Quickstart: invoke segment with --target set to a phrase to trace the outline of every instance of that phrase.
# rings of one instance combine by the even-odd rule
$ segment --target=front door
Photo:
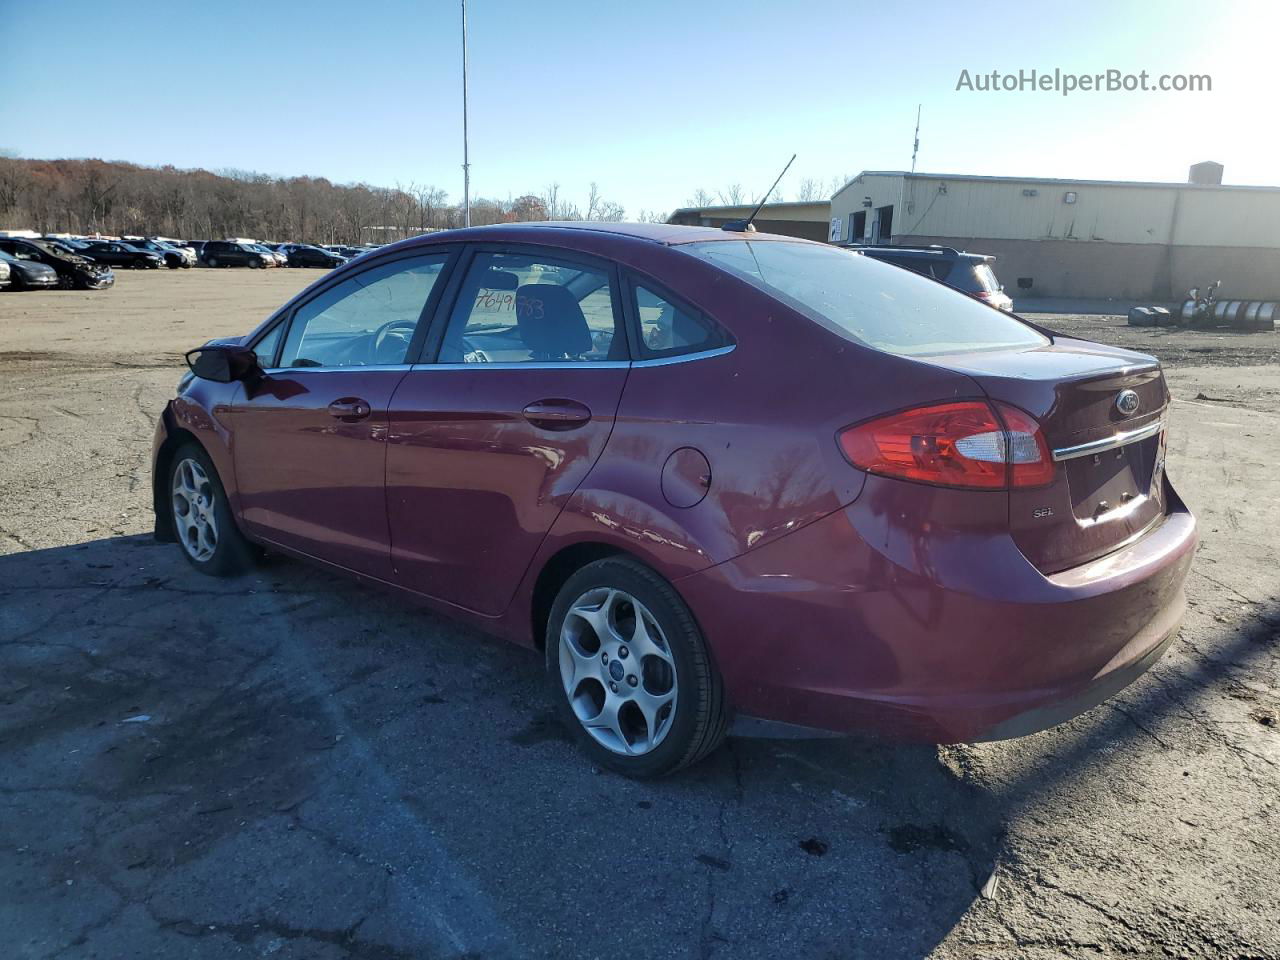
[[[476,253],[462,280],[447,325],[439,335],[438,362],[416,365],[403,379],[392,401],[387,462],[387,501],[395,580],[413,590],[490,616],[504,611],[544,536],[602,452],[610,434],[629,368],[613,268],[509,250]]]
[[[246,386],[232,408],[233,447],[242,521],[251,532],[267,540],[367,575],[390,579],[389,544],[384,481],[389,406],[392,395],[409,368],[406,361],[449,255],[442,252],[384,261],[325,288],[291,312],[275,359],[260,380]]]

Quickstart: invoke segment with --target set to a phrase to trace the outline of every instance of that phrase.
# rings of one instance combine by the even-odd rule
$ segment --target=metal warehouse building
[[[753,223],[759,231],[774,233],[820,241],[828,239],[828,221],[831,214],[829,201],[824,200],[766,203]],[[755,208],[754,204],[730,206],[712,206],[696,208],[682,208],[673,212],[666,222],[674,224],[712,226],[719,227],[731,221],[745,219]]]
[[[996,273],[1014,297],[1105,297],[1159,301],[1179,301],[1189,287],[1221,279],[1223,296],[1233,299],[1280,300],[1280,187],[1221,185],[1221,165],[1208,162],[1191,167],[1191,181],[1184,184],[949,175],[880,171],[864,172],[844,186],[831,200],[828,240],[835,242],[891,243],[905,245],[939,244],[997,256]]]

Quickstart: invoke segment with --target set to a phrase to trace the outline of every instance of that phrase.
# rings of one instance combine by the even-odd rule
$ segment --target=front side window
[[[428,299],[448,258],[444,253],[398,260],[357,274],[328,289],[296,310],[288,331],[280,362],[281,367],[338,367],[403,364]]]
[[[905,356],[924,356],[959,352],[1036,347],[1050,343],[1046,337],[1014,317],[987,306],[948,287],[864,255],[821,244],[775,241],[737,240],[690,243],[679,248],[741,278],[851,340],[885,352]]]
[[[712,349],[727,345],[728,341],[722,332],[706,319],[689,308],[680,305],[641,284],[634,286],[637,312],[640,323],[641,340],[648,357],[672,356]]]
[[[440,350],[439,363],[465,363],[589,362],[627,358],[625,337],[619,336],[609,275],[605,270],[557,261],[537,255],[482,252],[474,257],[461,287]]]
[[[273,364],[277,346],[286,324],[277,323],[271,330],[258,340],[253,349],[260,367],[264,369],[270,368]]]

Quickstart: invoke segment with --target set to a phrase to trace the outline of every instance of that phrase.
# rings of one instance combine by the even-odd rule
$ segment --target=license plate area
[[[1151,436],[1108,450],[1076,457],[1066,462],[1068,484],[1073,513],[1078,520],[1085,522],[1097,521],[1117,510],[1131,511],[1152,494],[1153,482],[1160,441],[1159,436]]]

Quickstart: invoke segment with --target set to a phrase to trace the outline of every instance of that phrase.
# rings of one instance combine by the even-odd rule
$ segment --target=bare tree
[[[730,206],[742,205],[746,202],[744,193],[741,184],[736,183],[718,192],[718,197],[720,204]]]
[[[806,178],[801,181],[797,195],[798,201],[819,201],[827,198],[826,188],[822,181],[812,178]]]
[[[686,201],[686,206],[696,208],[712,206],[716,204],[716,200],[713,194],[703,188],[700,187],[695,190],[693,195],[690,199]]]
[[[511,212],[514,220],[522,222],[533,221],[543,221],[548,219],[548,212],[543,200],[533,195],[524,195],[511,202]]]
[[[461,226],[460,207],[448,204],[448,193],[434,186],[411,183],[385,188],[362,183],[336,184],[319,177],[277,178],[237,168],[220,173],[88,160],[32,160],[0,156],[0,217],[6,227],[30,227],[45,232],[157,234],[192,239],[213,239],[229,236],[325,243],[385,241],[434,229]],[[502,199],[477,198],[473,205],[473,221],[478,224],[553,218],[583,219],[582,210],[553,182],[542,197],[528,194]],[[604,197],[598,184],[592,183],[586,207],[587,215],[596,220],[619,220],[625,214],[622,205]]]

